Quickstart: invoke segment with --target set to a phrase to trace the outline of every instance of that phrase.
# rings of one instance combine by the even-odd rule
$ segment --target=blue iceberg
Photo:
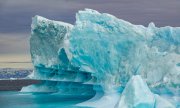
[[[51,92],[60,93],[64,95],[74,95],[95,97],[87,101],[76,105],[81,106],[103,108],[174,108],[179,106],[180,100],[168,100],[161,97],[165,95],[171,95],[171,97],[178,96],[180,95],[180,27],[157,27],[151,22],[147,28],[141,25],[134,25],[126,21],[116,18],[116,17],[106,13],[100,13],[97,11],[90,9],[86,9],[82,11],[79,11],[76,15],[76,21],[74,25],[58,21],[49,20],[40,16],[36,16],[33,18],[30,42],[30,49],[33,65],[34,63],[34,72],[29,77],[33,79],[43,80],[41,84],[32,85],[25,87],[20,91],[25,92]]]

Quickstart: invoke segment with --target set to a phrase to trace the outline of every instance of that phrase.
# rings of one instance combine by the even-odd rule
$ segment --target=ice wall
[[[71,54],[69,51],[69,35],[73,25],[66,23],[57,21],[49,20],[40,16],[36,16],[32,18],[30,45],[30,49],[32,60],[34,67],[34,72],[29,76],[31,79],[35,79],[42,80],[42,84],[31,85],[27,87],[23,87],[21,91],[26,92],[59,92],[65,95],[72,95],[73,93],[77,95],[83,95],[92,96],[96,93],[95,92],[92,85],[88,84],[83,84],[84,82],[88,82],[89,80],[93,80],[93,78],[90,74],[86,72],[82,72],[78,71],[77,67],[74,67],[70,65]]]
[[[106,13],[100,13],[94,10],[87,9],[80,11],[76,14],[76,21],[74,25],[69,24],[57,21],[50,20],[36,15],[33,19],[30,43],[32,60],[34,67],[34,72],[30,78],[44,80],[46,81],[39,85],[35,85],[23,88],[22,91],[36,91],[36,89],[48,92],[59,92],[64,93],[66,88],[63,84],[69,85],[67,94],[72,94],[73,89],[77,90],[73,93],[81,94],[81,93],[94,95],[94,91],[103,92],[105,97],[101,97],[102,101],[98,101],[101,103],[108,98],[115,98],[116,103],[121,93],[126,86],[127,82],[135,75],[140,75],[142,79],[139,84],[146,83],[152,92],[162,95],[163,94],[170,94],[174,96],[180,95],[180,27],[157,27],[151,22],[147,28],[141,25],[135,25]],[[141,88],[146,91],[147,87],[143,88],[144,86]],[[128,87],[128,88],[132,88],[132,84]],[[134,99],[138,96],[134,95]],[[97,103],[93,104],[97,106]],[[155,98],[154,95],[151,97]]]
[[[142,76],[147,82],[151,86],[165,85],[169,87],[174,85],[179,86],[180,82],[180,73],[179,69],[180,55],[180,28],[176,27],[164,27],[158,28],[151,22],[148,27],[146,27],[139,25],[134,25],[130,23],[105,13],[102,14],[94,10],[87,9],[84,11],[79,11],[76,15],[76,21],[75,25],[72,30],[70,35],[70,50],[73,56],[71,61],[74,66],[80,67],[80,71],[81,70],[93,73],[93,75],[97,77],[98,82],[102,84],[106,88],[112,88],[112,86],[116,86],[125,85],[131,76],[138,74]]]
[[[62,65],[60,66],[65,67],[66,62],[68,62],[68,60],[66,60],[67,56],[66,54],[62,54],[67,50],[69,43],[68,37],[71,29],[72,29],[73,25],[66,23],[55,21],[49,20],[40,16],[35,16],[34,18],[33,16],[31,28],[30,48],[32,59],[34,66],[42,65],[46,67],[57,67],[57,65]],[[63,63],[58,59],[62,56],[64,56],[62,60],[64,59],[64,61]]]

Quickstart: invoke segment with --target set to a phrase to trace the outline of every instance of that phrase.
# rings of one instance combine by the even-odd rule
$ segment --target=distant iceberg
[[[27,87],[23,87],[21,91],[28,92],[28,91],[35,92],[56,92],[69,95],[85,95],[93,97],[96,97],[88,101],[78,104],[80,106],[94,107],[101,108],[106,108],[99,104],[109,102],[106,106],[108,108],[175,108],[179,106],[180,100],[171,100],[171,102],[161,97],[162,95],[180,96],[180,27],[157,27],[151,22],[147,28],[141,25],[134,25],[126,21],[117,18],[109,14],[101,13],[91,9],[86,9],[82,11],[79,11],[76,15],[76,21],[74,25],[58,21],[49,20],[40,16],[35,16],[33,19],[31,28],[30,49],[33,65],[34,63],[34,71],[31,76],[32,79],[36,79],[43,80],[42,84],[35,85],[31,85]],[[100,93],[104,95],[99,96]]]

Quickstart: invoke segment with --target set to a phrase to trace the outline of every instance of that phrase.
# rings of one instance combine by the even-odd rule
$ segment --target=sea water
[[[86,108],[84,107],[80,107],[74,106],[77,104],[82,102],[83,101],[87,100],[92,97],[84,96],[85,97],[81,96],[82,97],[78,96],[74,95],[75,96],[63,96],[62,94],[54,93],[24,93],[16,91],[2,91],[4,92],[0,92],[0,108]]]
[[[87,96],[63,96],[62,94],[54,93],[26,93],[15,91],[1,91],[0,94],[0,108],[91,108],[89,107],[81,107],[76,105],[80,103],[88,100],[93,97]],[[180,108],[180,102],[179,104],[180,98],[180,96],[173,97],[172,95],[164,95],[161,97],[168,99],[169,101],[176,102],[173,104],[176,104],[176,108]]]

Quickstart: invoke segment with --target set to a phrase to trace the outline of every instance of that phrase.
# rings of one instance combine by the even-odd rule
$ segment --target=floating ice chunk
[[[151,93],[151,92],[147,85],[139,75],[135,75],[137,76],[133,76],[127,84],[123,92],[119,102],[117,106],[119,106],[116,108],[154,108],[155,104],[155,99],[153,93]]]
[[[135,75],[137,76],[133,76],[127,84],[122,94],[119,102],[115,108],[175,108],[175,106],[174,106],[169,102],[158,95],[152,93],[145,82],[143,80],[140,75]]]

